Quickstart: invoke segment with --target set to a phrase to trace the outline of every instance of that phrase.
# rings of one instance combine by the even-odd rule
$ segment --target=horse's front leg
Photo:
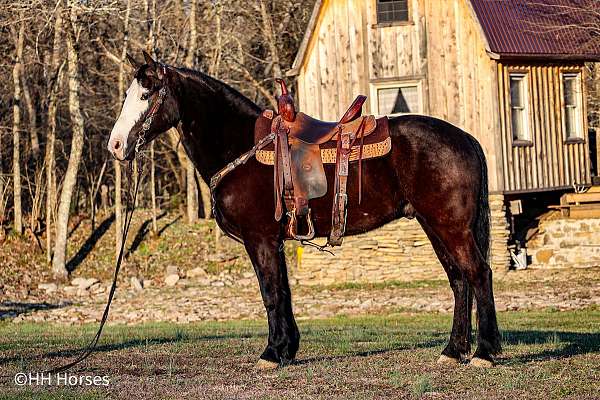
[[[261,293],[267,314],[269,329],[268,343],[257,364],[259,369],[268,369],[291,363],[294,359],[299,346],[300,335],[292,312],[291,297],[284,251],[283,240],[277,237],[271,237],[259,235],[244,237],[244,243],[255,270],[259,282]]]

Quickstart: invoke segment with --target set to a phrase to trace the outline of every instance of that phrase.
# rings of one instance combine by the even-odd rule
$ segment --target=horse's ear
[[[126,54],[126,58],[128,62],[131,66],[133,68],[137,71],[141,65],[141,63],[140,63],[136,60],[128,53]]]
[[[147,65],[151,68],[155,68],[156,64],[155,60],[145,51],[143,51],[143,53],[144,59]]]

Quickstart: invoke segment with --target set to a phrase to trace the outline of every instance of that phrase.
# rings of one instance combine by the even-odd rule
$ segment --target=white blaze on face
[[[150,91],[145,88],[135,78],[126,92],[126,97],[120,114],[113,128],[109,139],[108,146],[109,151],[119,159],[123,159],[127,153],[127,139],[133,127],[140,118],[147,110],[149,106],[149,100],[142,100],[142,96]]]

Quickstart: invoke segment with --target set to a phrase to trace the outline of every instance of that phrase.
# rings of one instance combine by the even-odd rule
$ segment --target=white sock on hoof
[[[273,370],[278,368],[279,364],[274,362],[262,359],[259,359],[255,366],[256,370]]]
[[[444,364],[448,365],[455,364],[459,364],[460,362],[460,360],[452,357],[447,356],[443,354],[438,358],[437,363],[440,364]]]
[[[477,357],[473,357],[468,365],[480,368],[490,368],[494,366],[494,362],[489,360],[484,359]]]

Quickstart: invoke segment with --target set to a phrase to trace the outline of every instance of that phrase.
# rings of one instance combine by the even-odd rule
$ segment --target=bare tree
[[[187,215],[188,223],[194,223],[197,221],[198,213],[198,196],[195,175],[195,168],[190,159],[186,156],[186,183],[187,203]],[[187,51],[187,55],[185,61],[185,66],[189,68],[194,68],[194,64],[196,52],[197,33],[196,24],[196,0],[189,0],[189,5],[190,9],[189,14],[189,43]],[[211,216],[204,214],[207,218]]]
[[[14,229],[17,233],[21,234],[23,230],[22,218],[21,185],[20,144],[21,114],[21,86],[20,82],[23,68],[22,64],[24,35],[26,22],[23,12],[19,17],[20,20],[19,29],[16,39],[15,61],[13,69],[14,100],[13,107],[13,123],[12,127],[13,139],[13,194],[14,216]]]
[[[47,135],[44,162],[46,174],[46,207],[45,211],[46,229],[46,248],[47,262],[50,263],[52,255],[52,232],[53,220],[57,199],[55,167],[55,146],[57,125],[56,120],[58,96],[62,81],[64,62],[60,63],[60,59],[62,36],[62,9],[59,2],[55,11],[54,34],[49,76],[50,78],[47,86],[48,100],[47,123]]]
[[[79,63],[76,33],[78,29],[77,12],[75,0],[67,0],[70,17],[65,23],[67,34],[68,83],[69,91],[69,110],[72,127],[72,136],[70,156],[62,187],[57,216],[57,234],[53,262],[53,272],[56,277],[65,278],[68,274],[66,267],[66,245],[70,207],[74,189],[76,185],[78,171],[81,158],[84,140],[84,125],[80,107],[79,90],[80,90]]]
[[[113,164],[115,176],[115,240],[116,238],[115,257],[118,259],[122,242],[123,225],[122,202],[122,176],[121,165],[119,161],[115,160],[114,159]],[[123,28],[123,44],[120,59],[118,81],[118,95],[116,107],[118,113],[122,104],[125,88],[125,62],[128,50],[129,34],[129,22],[131,11],[131,0],[128,0],[125,13]]]

